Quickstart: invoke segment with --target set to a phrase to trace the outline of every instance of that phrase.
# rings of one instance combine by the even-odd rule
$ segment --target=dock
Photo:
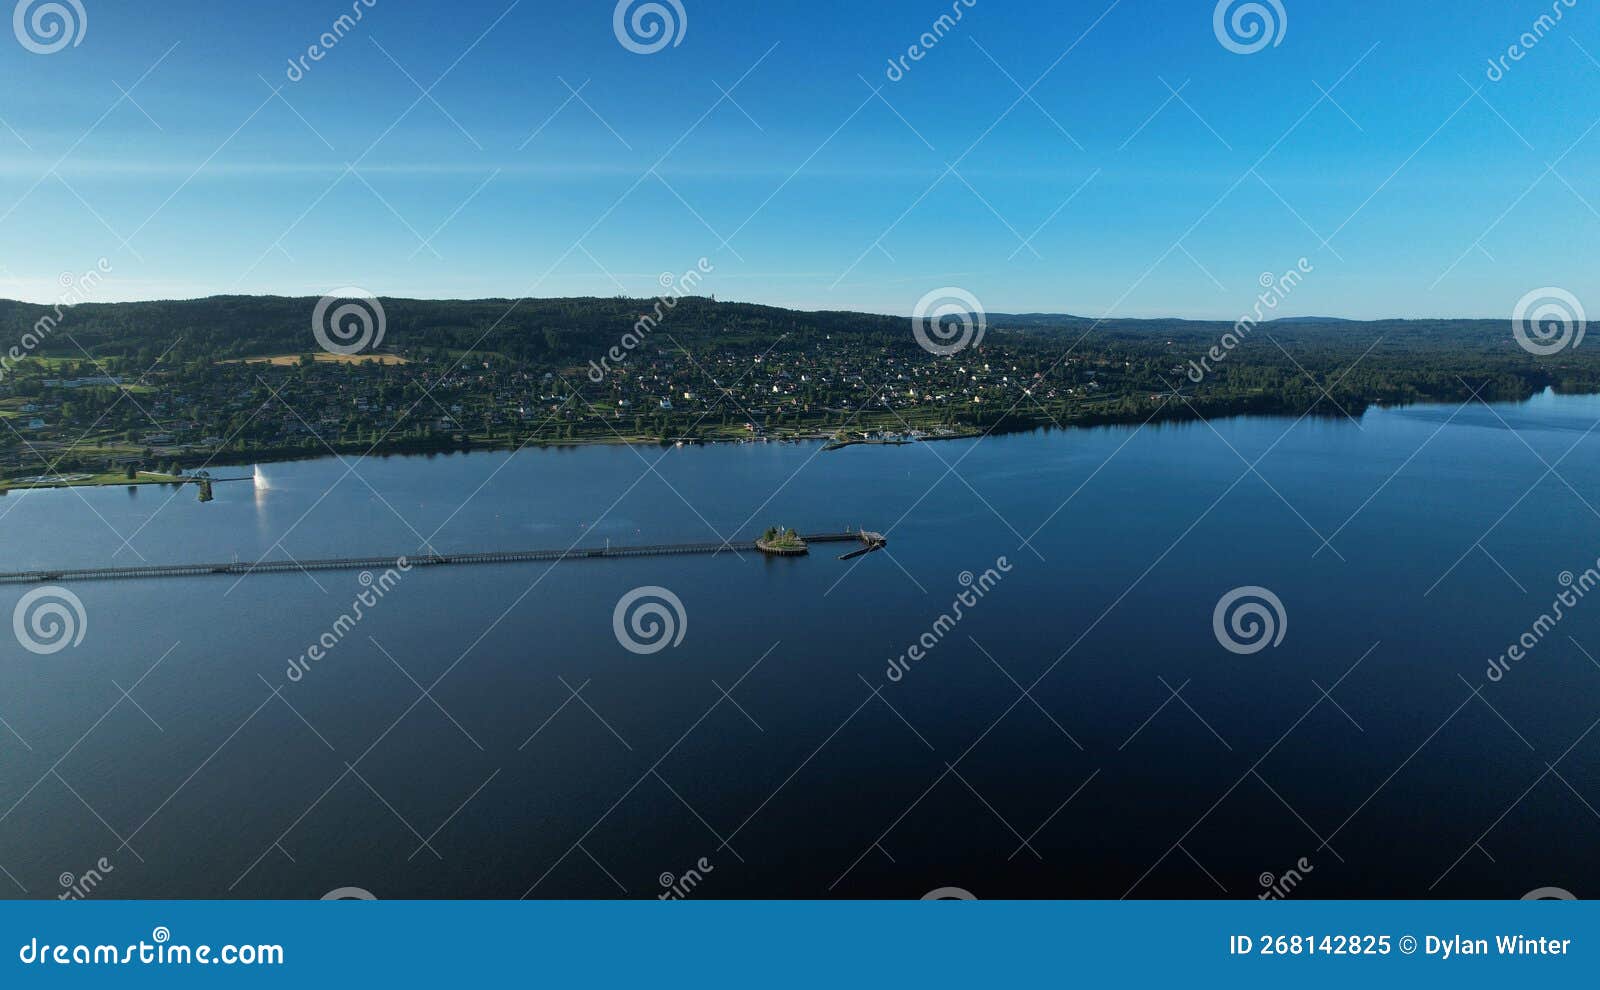
[[[247,576],[261,574],[345,570],[380,570],[396,566],[403,559],[412,569],[457,566],[696,555],[762,553],[753,541],[738,541],[601,547],[584,549],[508,551],[452,554],[408,554],[299,560],[281,559],[227,563],[163,564],[117,567],[0,572],[0,585],[58,584],[82,582],[216,576]],[[848,559],[885,547],[888,541],[882,534],[864,531],[803,535],[806,544],[861,544],[839,559]]]

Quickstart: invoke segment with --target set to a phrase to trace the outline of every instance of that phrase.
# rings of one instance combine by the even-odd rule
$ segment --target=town
[[[573,324],[564,328],[501,327],[483,334],[460,311],[478,304],[389,302],[392,329],[382,350],[346,356],[312,348],[291,300],[243,300],[273,311],[250,316],[257,333],[230,333],[225,313],[196,330],[219,301],[73,307],[49,351],[24,356],[0,382],[0,474],[6,487],[160,482],[209,465],[351,454],[424,452],[584,443],[740,443],[826,441],[830,449],[860,444],[905,444],[1015,430],[1204,417],[1244,412],[1356,416],[1370,403],[1467,398],[1469,374],[1485,398],[1523,398],[1548,385],[1582,390],[1600,376],[1600,365],[1577,363],[1553,368],[1530,363],[1499,324],[1282,326],[1243,347],[1228,366],[1198,384],[1185,374],[1186,364],[1228,328],[1222,324],[1133,321],[1102,326],[1073,318],[999,318],[980,343],[943,356],[918,347],[907,321],[861,314],[806,314],[690,298],[648,341],[597,375],[592,362],[647,304],[634,300],[543,300]],[[1467,337],[1494,344],[1508,340],[1496,353],[1436,368],[1434,354]],[[8,303],[8,322],[27,321],[31,307]]]

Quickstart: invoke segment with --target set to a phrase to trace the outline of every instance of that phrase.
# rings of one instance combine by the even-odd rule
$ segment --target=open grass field
[[[92,473],[78,473],[32,476],[11,481],[0,481],[0,493],[18,490],[76,487],[133,486],[192,483],[191,479],[154,472],[139,472],[135,478],[127,478],[124,471]]]
[[[386,366],[395,366],[409,364],[408,360],[397,355],[387,354],[368,354],[344,355],[321,352],[312,355],[315,362],[337,364],[357,364],[376,363]],[[284,354],[231,360],[220,362],[226,364],[267,364],[280,367],[297,365],[303,355],[295,354]]]

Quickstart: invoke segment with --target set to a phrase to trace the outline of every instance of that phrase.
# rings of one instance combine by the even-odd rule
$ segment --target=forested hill
[[[535,443],[826,438],[850,443],[891,434],[970,436],[993,431],[1248,414],[1359,416],[1370,404],[1520,400],[1547,389],[1600,392],[1600,349],[1572,331],[1559,347],[1522,346],[1510,321],[1266,321],[1255,325],[1177,320],[1092,320],[1075,316],[989,314],[983,335],[952,320],[938,335],[908,317],[794,310],[692,297],[672,301],[605,298],[451,301],[382,299],[382,341],[363,336],[357,355],[344,352],[316,332],[320,299],[228,296],[189,301],[79,305],[66,310],[0,301],[0,442],[0,481],[34,485],[41,473],[126,471],[129,464],[199,464],[218,456],[257,460],[327,453],[411,452]]]
[[[658,308],[658,300],[586,297],[554,299],[419,300],[383,297],[387,347],[413,350],[469,348],[521,361],[540,362],[605,352],[642,317]],[[316,349],[310,330],[318,299],[270,296],[219,296],[196,300],[99,304],[85,303],[68,309],[60,327],[97,356],[137,357],[141,351],[154,351],[152,358],[181,336],[174,360],[205,358],[220,360]],[[720,303],[701,297],[685,297],[672,306],[661,306],[661,326],[680,339],[715,337],[724,343],[766,346],[784,335],[802,339],[837,334],[910,341],[908,319],[837,312],[801,312],[744,303]],[[50,307],[0,300],[0,340],[16,340],[54,310]],[[77,354],[70,342],[64,348],[48,344],[46,350]]]
[[[66,309],[59,326],[72,340],[47,340],[40,352],[79,356],[74,341],[96,357],[154,358],[178,340],[174,361],[219,360],[312,350],[311,323],[316,297],[218,296],[195,300],[121,303],[86,303]],[[658,306],[658,300],[584,297],[552,299],[425,300],[382,298],[386,319],[385,350],[469,349],[524,362],[558,362],[602,352]],[[808,312],[687,296],[662,312],[661,328],[680,341],[711,341],[731,349],[764,348],[785,337],[790,346],[844,336],[850,344],[914,349],[909,318],[835,311]],[[1365,322],[1319,319],[1266,321],[1252,331],[1251,351],[1270,337],[1287,348],[1304,347],[1331,357],[1354,348],[1358,355],[1376,342],[1368,361],[1410,354],[1496,356],[1514,365],[1531,364],[1532,358],[1515,346],[1509,320],[1415,320]],[[1052,346],[1056,337],[1071,341],[1093,330],[1090,347],[1113,345],[1201,355],[1232,328],[1228,323],[1172,319],[1106,320],[1051,314],[992,314],[987,317],[989,334],[1033,337],[1039,345]],[[0,299],[0,340],[19,340],[43,318],[54,316],[54,308]],[[1587,357],[1575,349],[1565,362],[1588,367]]]

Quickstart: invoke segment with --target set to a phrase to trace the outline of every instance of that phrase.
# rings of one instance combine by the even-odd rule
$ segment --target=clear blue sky
[[[352,284],[385,295],[456,297],[655,294],[658,275],[711,259],[706,289],[720,297],[798,307],[908,313],[926,292],[951,284],[970,290],[992,311],[1234,318],[1250,309],[1262,271],[1285,271],[1305,256],[1315,268],[1284,311],[1337,316],[1506,316],[1529,289],[1560,285],[1600,308],[1600,276],[1591,249],[1600,230],[1600,100],[1600,0],[1581,0],[1497,83],[1487,67],[1552,7],[1551,0],[1281,0],[1288,18],[1281,45],[1235,55],[1213,33],[1213,0],[981,0],[897,83],[885,72],[952,4],[947,0],[782,3],[688,0],[682,44],[646,56],[628,51],[613,33],[613,1],[379,0],[328,54],[292,83],[288,66],[352,7],[350,0],[263,3],[81,1],[88,18],[79,45],[36,55],[0,30],[0,295],[52,302],[60,275],[111,262],[103,299],[149,299],[240,292],[314,295]]]

